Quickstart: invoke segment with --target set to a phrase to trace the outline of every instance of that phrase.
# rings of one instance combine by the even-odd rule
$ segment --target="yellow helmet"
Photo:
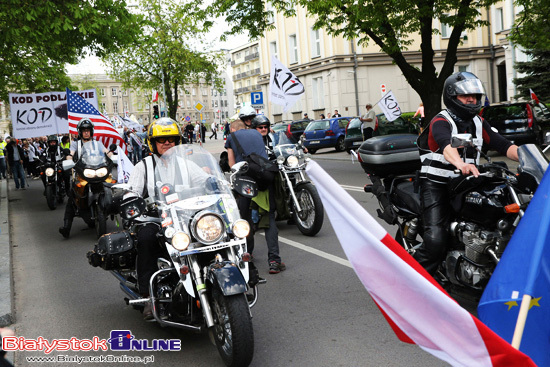
[[[150,149],[153,153],[158,154],[154,140],[161,137],[177,137],[176,141],[176,145],[180,144],[181,139],[181,135],[179,127],[174,119],[166,117],[161,117],[152,123],[149,127],[147,135],[148,139],[148,145]]]

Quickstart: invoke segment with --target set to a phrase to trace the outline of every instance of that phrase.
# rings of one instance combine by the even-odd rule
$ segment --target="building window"
[[[313,103],[313,108],[316,109],[324,108],[324,90],[323,79],[322,77],[312,78]]]
[[[196,96],[196,89],[194,88],[192,88],[192,95],[195,96]]]
[[[276,41],[272,41],[274,42],[270,42],[270,54],[278,59],[277,46]]]
[[[456,71],[461,72],[469,72],[469,65],[458,65],[457,68],[458,70]]]
[[[138,105],[138,111],[141,111],[143,109],[143,105],[144,104],[140,103]]]
[[[150,110],[150,105],[148,102],[145,106],[146,111],[147,110]]]
[[[311,32],[311,37],[312,45],[311,43],[312,51],[312,57],[317,57],[321,56],[321,48],[320,31],[317,29],[313,29],[312,27]]]
[[[204,96],[208,96],[208,92],[207,89],[202,89],[202,95]]]
[[[123,91],[123,96],[128,96],[128,91],[129,90],[125,89]]]
[[[113,96],[117,96],[117,89],[118,88],[114,87],[113,86],[111,95]]]
[[[103,88],[99,88],[99,95],[104,97],[105,95],[105,89]]]
[[[191,107],[190,102],[190,100],[187,100],[187,108],[190,108]]]
[[[114,114],[118,114],[118,104],[119,103],[115,102],[113,104],[113,112]]]
[[[441,34],[442,38],[449,38],[452,32],[452,28],[449,25],[442,22],[441,25]],[[447,15],[446,13],[445,15]]]
[[[495,11],[495,31],[498,32],[502,31],[504,28],[504,27],[503,8],[496,8]]]
[[[296,34],[294,34],[289,36],[289,50],[290,60],[290,64],[293,64],[298,62],[298,58],[297,39]]]
[[[123,104],[124,112],[129,112],[128,103],[128,101],[124,101]]]
[[[245,57],[249,55],[249,53],[250,53],[248,49],[246,50],[245,51]]]
[[[216,99],[214,102],[214,106],[212,107],[218,107],[218,102]]]
[[[101,103],[100,105],[101,111],[99,112],[103,112],[102,113],[106,111],[106,103]]]

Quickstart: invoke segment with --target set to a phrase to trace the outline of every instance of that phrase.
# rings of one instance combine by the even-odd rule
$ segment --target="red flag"
[[[158,91],[154,90],[152,90],[152,102],[157,102],[158,100]]]
[[[534,367],[535,365],[528,356],[515,349],[453,300],[435,281],[386,231],[379,223],[315,162],[311,161],[308,165],[306,172],[315,184],[332,225],[343,248],[358,277],[383,313],[400,340],[418,345],[424,350],[454,366],[517,366]]]
[[[91,120],[94,126],[94,136],[97,140],[102,142],[104,146],[108,148],[113,143],[120,147],[126,152],[126,145],[123,139],[110,122],[92,105],[76,93],[73,92],[67,88],[67,102],[69,126],[69,133],[74,134],[79,134],[76,128],[79,121],[83,118],[87,118]]]
[[[530,89],[530,96],[533,101],[537,104],[539,104],[540,103],[538,98],[532,89]]]

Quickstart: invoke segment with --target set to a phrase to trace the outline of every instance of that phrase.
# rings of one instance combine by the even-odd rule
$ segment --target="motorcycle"
[[[273,143],[273,152],[276,156],[279,169],[278,189],[282,194],[285,199],[285,208],[289,210],[285,213],[278,213],[278,220],[293,218],[294,222],[302,234],[309,236],[314,236],[321,230],[324,219],[324,211],[322,202],[318,193],[315,187],[306,176],[305,171],[307,164],[310,161],[309,154],[304,153],[304,148],[301,141],[297,141],[293,136],[289,136],[283,131],[274,133],[272,137]]]
[[[112,193],[111,186],[117,182],[110,173],[114,165],[115,158],[109,158],[105,152],[98,148],[94,142],[88,142],[82,145],[82,149],[76,163],[72,161],[68,160],[63,161],[63,169],[68,170],[74,168],[71,190],[76,208],[76,216],[80,216],[91,227],[95,227],[97,239],[107,232],[106,225],[108,216],[113,214],[112,197]],[[112,144],[110,148],[111,151],[116,150],[116,145]]]
[[[45,153],[40,159],[41,164],[39,167],[40,175],[45,178],[45,194],[48,207],[52,210],[56,210],[57,204],[62,204],[66,193],[65,188],[65,183],[62,163],[62,159],[56,160],[56,157]]]
[[[460,176],[451,180],[449,186],[453,211],[453,215],[449,229],[451,244],[435,276],[438,281],[451,290],[478,298],[488,282],[525,210],[533,196],[548,166],[548,160],[539,148],[532,144],[528,144],[518,147],[519,163],[517,174],[509,170],[505,162],[493,162],[478,149],[479,153],[487,159],[489,163],[478,166],[480,173],[479,177],[469,176]],[[365,185],[365,191],[374,193],[379,202],[378,216],[390,224],[398,226],[395,238],[411,255],[421,245],[423,228],[421,216],[421,207],[417,184],[418,178],[413,175],[379,177],[372,173],[369,177],[373,185]],[[452,147],[473,146],[471,134],[459,134],[452,139]]]
[[[154,320],[163,326],[169,326],[195,332],[208,331],[226,366],[248,366],[252,360],[254,348],[252,320],[250,309],[256,303],[258,296],[256,284],[250,289],[248,262],[252,259],[246,248],[246,238],[251,228],[246,220],[241,219],[232,191],[249,198],[258,194],[255,182],[242,176],[249,164],[243,161],[234,166],[228,183],[215,158],[200,146],[180,145],[172,148],[164,154],[155,167],[156,186],[148,191],[149,197],[145,200],[127,184],[116,184],[112,188],[125,194],[118,208],[125,231],[108,234],[101,237],[93,252],[87,253],[90,264],[108,270],[119,280],[121,288],[126,295],[125,302],[138,310],[148,302],[152,303]],[[153,223],[158,226],[158,243],[165,255],[157,259],[158,270],[149,278],[149,298],[142,298],[138,289],[136,262],[137,231],[140,226]],[[114,196],[121,197],[118,191]]]

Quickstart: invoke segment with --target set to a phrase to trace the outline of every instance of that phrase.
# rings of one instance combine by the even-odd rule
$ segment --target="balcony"
[[[245,56],[245,61],[247,61],[259,58],[259,52],[255,52],[255,53],[250,54],[247,56]]]

